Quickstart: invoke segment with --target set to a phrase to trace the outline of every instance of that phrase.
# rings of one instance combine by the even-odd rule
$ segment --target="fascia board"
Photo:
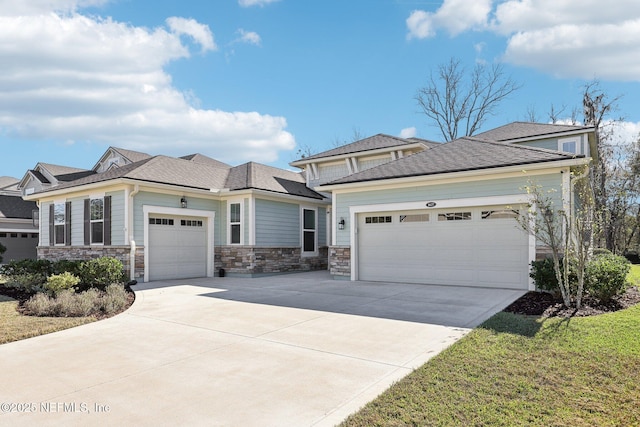
[[[360,151],[349,153],[325,157],[321,157],[312,159],[303,159],[289,163],[292,166],[301,167],[313,163],[320,163],[337,161],[355,157],[357,158],[371,155],[375,155],[389,153],[400,150],[406,150],[416,148],[430,149],[425,144],[419,143],[413,143],[411,144],[401,145],[370,150]]]

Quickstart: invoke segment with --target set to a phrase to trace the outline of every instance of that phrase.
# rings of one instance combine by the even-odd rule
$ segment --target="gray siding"
[[[125,193],[122,189],[122,191],[110,192],[106,193],[107,196],[111,196],[111,240],[112,245],[125,245],[125,238]]]
[[[337,204],[336,213],[337,222],[342,218],[346,220],[345,230],[336,230],[336,245],[350,245],[350,236],[351,220],[349,216],[349,207],[361,205],[410,202],[423,200],[432,201],[451,199],[526,194],[525,188],[528,184],[528,177],[523,175],[522,177],[450,184],[400,188],[389,190],[378,190],[334,195]],[[557,206],[561,207],[561,173],[542,175],[533,177],[532,181],[546,189],[555,188],[559,189],[553,195]]]
[[[143,206],[146,205],[175,208],[180,208],[180,196],[148,192],[141,191],[134,196],[134,239],[137,246],[142,246],[144,241],[144,229]],[[184,215],[190,215],[189,210],[193,209],[211,211],[215,211],[214,245],[220,245],[220,223],[219,219],[221,215],[220,203],[217,201],[193,197],[187,195],[188,208],[184,210]]]
[[[561,138],[557,138],[545,139],[541,140],[529,141],[516,144],[518,145],[522,145],[553,150],[558,150],[558,145],[559,139],[564,139],[577,138],[582,144],[582,150],[585,150],[581,154],[588,154],[589,147],[587,135],[573,135]]]
[[[67,201],[71,201],[71,245],[78,246],[84,245],[84,200],[88,197],[81,197],[77,198],[67,199]]]
[[[358,161],[358,167],[360,171],[373,168],[374,167],[387,163],[391,161],[391,157],[390,155],[384,158],[379,158],[375,159],[365,160]]]
[[[326,246],[330,243],[327,240],[327,234],[326,230],[327,224],[327,212],[326,208],[318,208],[317,212],[318,222],[318,247]]]
[[[312,188],[319,185],[336,180],[345,176],[350,175],[345,160],[343,162],[339,164],[329,165],[328,166],[318,165],[318,170],[320,178],[316,180],[310,180],[310,187]]]
[[[255,199],[256,246],[300,246],[300,208],[298,204],[286,203],[260,199]]]
[[[40,206],[40,222],[42,231],[40,237],[40,245],[45,246],[50,245],[49,238],[49,206],[53,203],[50,202],[46,203],[42,203]]]

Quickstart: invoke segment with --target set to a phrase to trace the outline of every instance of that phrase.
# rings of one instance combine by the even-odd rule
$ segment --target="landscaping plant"
[[[55,274],[48,277],[45,285],[44,286],[45,288],[50,294],[55,295],[64,290],[68,290],[72,289],[80,283],[80,279],[69,272],[64,272],[60,274]]]

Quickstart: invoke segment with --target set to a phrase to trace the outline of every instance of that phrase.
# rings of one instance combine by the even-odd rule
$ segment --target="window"
[[[471,220],[471,212],[453,212],[449,213],[444,213],[438,214],[438,221],[450,221],[467,220]]]
[[[55,203],[54,206],[54,244],[59,245],[65,245],[65,203]]]
[[[7,237],[7,233],[0,233],[0,238],[5,238]]]
[[[427,222],[431,219],[428,213],[424,213],[426,214],[416,214],[404,215],[400,215],[399,220],[400,218],[400,223],[419,222]]]
[[[181,220],[181,226],[194,227],[202,227],[203,225],[203,221],[199,220]]]
[[[517,210],[503,209],[505,210],[498,210],[482,211],[481,217],[483,220],[488,219],[516,219],[519,215],[519,211]]]
[[[151,218],[150,216],[149,220],[149,224],[156,225],[164,225],[173,226],[174,224],[174,219],[162,218]]]
[[[241,236],[241,222],[242,216],[241,207],[241,203],[229,203],[229,244],[241,244],[242,241]]]
[[[316,252],[316,211],[311,209],[303,209],[303,231],[303,252]]]
[[[104,200],[102,197],[97,199],[90,199],[90,218],[91,240],[91,244],[104,244]]]
[[[558,150],[564,152],[572,153],[577,154],[582,154],[582,145],[579,138],[567,138],[563,139],[558,139]]]
[[[365,223],[367,224],[390,223],[392,222],[392,217],[390,216],[368,216],[370,217],[365,217]]]

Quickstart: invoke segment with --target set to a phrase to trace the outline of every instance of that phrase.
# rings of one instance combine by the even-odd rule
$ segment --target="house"
[[[329,263],[332,276],[342,279],[530,289],[535,288],[528,275],[530,262],[547,254],[548,250],[535,237],[521,230],[515,218],[525,213],[531,199],[524,188],[531,184],[541,185],[545,190],[554,190],[554,205],[567,211],[573,208],[572,171],[588,163],[594,140],[594,129],[590,127],[516,122],[478,135],[440,144],[419,140],[393,143],[388,136],[380,135],[293,162],[307,172],[308,182],[315,190],[331,196],[331,244],[329,248]]]
[[[64,169],[40,162],[19,183],[26,200],[39,202],[40,210],[38,257],[53,259],[83,259],[104,255],[121,258],[131,278],[153,280],[230,275],[251,276],[328,268],[335,279],[381,281],[527,289],[534,288],[528,276],[530,261],[545,255],[549,249],[521,230],[514,218],[525,213],[531,200],[524,187],[533,182],[553,191],[556,206],[569,210],[574,205],[572,172],[589,163],[594,141],[594,129],[590,127],[515,122],[477,135],[445,143],[379,134],[290,163],[303,171],[299,173],[250,162],[235,167],[199,154],[175,158],[110,147],[91,170]]]
[[[6,252],[0,255],[3,263],[13,260],[36,259],[36,250],[38,242],[37,209],[36,203],[23,200],[17,187],[19,181],[15,178],[4,176],[0,178],[0,243],[6,248]],[[35,222],[34,221],[34,212],[36,213]]]
[[[40,208],[40,241],[37,257],[53,260],[62,259],[84,259],[102,256],[114,256],[122,261],[130,277],[147,281],[194,277],[210,277],[223,272],[230,275],[256,276],[284,272],[327,268],[327,199],[306,186],[302,174],[251,162],[234,167],[199,154],[178,158],[158,156],[110,147],[91,170],[55,167],[41,162],[26,174],[20,184],[26,200],[37,201]]]

